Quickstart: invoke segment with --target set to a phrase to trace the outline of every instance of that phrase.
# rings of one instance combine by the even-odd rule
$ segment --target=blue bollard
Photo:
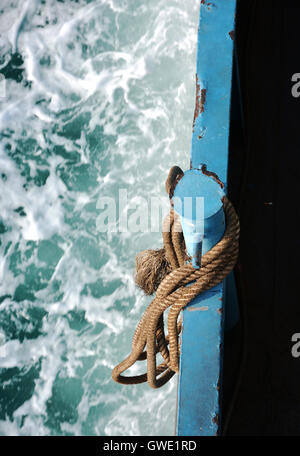
[[[215,435],[218,427],[218,387],[220,372],[220,345],[222,341],[222,287],[219,285],[194,299],[184,310],[183,328],[181,352],[179,390],[177,431],[178,435]],[[193,266],[198,269],[201,265],[201,256],[213,247],[222,237],[225,230],[225,218],[221,199],[224,194],[223,190],[215,180],[203,174],[201,170],[194,169],[185,172],[175,189],[173,199],[174,209],[180,216],[185,241],[188,254],[192,257]]]

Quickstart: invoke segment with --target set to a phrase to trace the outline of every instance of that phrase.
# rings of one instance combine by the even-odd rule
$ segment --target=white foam
[[[8,315],[13,312],[16,318],[29,317],[31,309],[38,308],[45,311],[39,336],[35,339],[9,339],[5,333],[0,332],[0,368],[27,368],[40,363],[41,367],[32,395],[14,411],[13,418],[0,421],[0,435],[48,435],[57,431],[50,428],[47,412],[56,379],[77,379],[83,389],[82,397],[78,397],[77,420],[71,423],[61,418],[60,428],[62,433],[108,435],[173,435],[176,398],[176,378],[157,392],[150,390],[147,384],[129,388],[111,382],[111,368],[129,353],[135,326],[149,301],[134,285],[134,261],[137,250],[155,247],[161,241],[159,233],[112,233],[109,237],[97,231],[95,222],[98,212],[93,208],[102,194],[117,197],[119,188],[126,188],[130,199],[163,194],[163,184],[169,168],[176,163],[184,168],[188,161],[194,104],[195,47],[199,4],[192,2],[155,0],[137,5],[135,0],[96,0],[88,5],[85,1],[64,3],[50,0],[45,3],[17,0],[4,7],[4,14],[0,16],[0,47],[3,54],[18,50],[24,58],[23,82],[7,80],[7,98],[1,101],[0,129],[7,134],[0,145],[0,168],[7,180],[0,178],[1,219],[6,227],[5,233],[1,234],[0,281],[0,294],[13,296],[16,288],[27,280],[28,268],[33,266],[43,272],[48,264],[37,257],[41,241],[50,240],[62,250],[61,256],[54,262],[42,288],[34,290],[34,301],[15,302],[8,296],[0,306],[0,311]],[[72,189],[72,179],[81,165],[89,167],[96,176],[89,188]],[[29,166],[31,179],[42,169],[50,172],[45,184],[37,187],[32,180],[28,183],[21,168],[25,164]],[[35,140],[34,150],[23,150],[22,145],[27,137]],[[20,260],[15,269],[11,263],[12,254],[20,253]],[[21,164],[16,163],[15,155],[17,148],[23,151]],[[91,247],[89,251],[80,250],[80,239]],[[62,179],[61,169],[71,181],[68,187]],[[54,153],[54,146],[60,146],[65,154],[59,155]],[[21,216],[14,210],[22,206],[27,216]],[[99,293],[100,281],[106,289],[99,298]],[[76,140],[65,133],[69,127]],[[27,254],[29,245],[34,245],[31,255]],[[10,153],[4,146],[7,141],[11,147]],[[86,115],[86,121],[78,121],[81,115]],[[9,60],[9,53],[5,58],[5,65]],[[24,83],[31,80],[31,88]],[[37,158],[47,159],[42,164]]]

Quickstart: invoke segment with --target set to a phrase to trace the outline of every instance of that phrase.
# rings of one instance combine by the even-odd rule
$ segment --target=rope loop
[[[223,281],[233,268],[237,260],[239,244],[239,222],[236,212],[227,197],[222,198],[226,221],[226,228],[222,239],[201,258],[201,269],[194,269],[191,263],[186,263],[187,258],[182,233],[178,229],[179,218],[172,207],[163,224],[169,224],[171,230],[163,230],[164,248],[159,251],[145,251],[154,253],[150,254],[161,262],[155,267],[159,283],[151,284],[150,273],[144,274],[146,284],[146,293],[150,294],[155,289],[156,295],[145,311],[135,331],[132,342],[132,350],[129,356],[114,368],[112,372],[113,381],[124,384],[136,384],[146,382],[153,388],[159,388],[169,381],[174,374],[179,372],[180,349],[178,340],[182,325],[182,321],[178,319],[181,310],[199,294],[210,289]],[[136,362],[147,359],[147,373],[134,376],[121,375]],[[165,334],[164,325],[164,312],[170,307],[168,318],[168,335]],[[158,366],[156,360],[157,353],[161,354],[163,361]],[[141,273],[137,282],[141,287],[142,282]],[[137,262],[137,268],[142,262],[138,255]],[[152,263],[146,258],[147,266]]]

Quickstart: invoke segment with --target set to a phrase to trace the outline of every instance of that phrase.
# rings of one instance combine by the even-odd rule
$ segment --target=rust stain
[[[206,129],[206,127],[202,127],[200,132],[198,136],[198,138],[199,140],[203,138],[205,135],[207,127]]]
[[[196,120],[200,114],[204,112],[204,108],[206,100],[206,94],[207,90],[205,89],[200,89],[199,79],[198,78],[197,73],[196,75],[196,100],[194,113],[193,124],[193,132],[195,126]]]
[[[210,11],[211,10],[211,6],[214,7],[215,7],[215,4],[210,2],[208,3],[207,4],[207,10]]]
[[[206,99],[206,89],[201,89],[200,102],[200,113],[204,112],[204,107]]]
[[[210,177],[211,177],[219,184],[222,189],[224,188],[224,185],[219,178],[216,173],[212,172],[207,170],[207,167],[204,163],[201,168],[202,173],[207,176]]]
[[[233,30],[229,32],[229,35],[232,40],[234,40],[234,30]]]
[[[212,10],[211,9],[211,7],[214,8],[216,8],[216,4],[212,2],[205,3],[207,2],[205,0],[201,0],[201,2],[199,2],[203,5],[206,5],[208,11]]]
[[[200,112],[200,86],[197,74],[196,75],[196,99],[194,115],[193,122],[193,130],[194,132],[195,123],[198,116]]]
[[[208,306],[203,306],[199,307],[194,307],[188,308],[188,311],[198,311],[198,310],[202,311],[206,311],[208,310]]]
[[[219,415],[217,414],[213,417],[212,422],[218,425],[217,426],[219,425]]]

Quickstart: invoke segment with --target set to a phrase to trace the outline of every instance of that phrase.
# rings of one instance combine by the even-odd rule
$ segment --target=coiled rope
[[[239,228],[239,220],[233,207],[227,197],[222,198],[226,221],[226,228],[222,239],[209,251],[201,259],[201,269],[194,269],[191,263],[186,264],[186,253],[179,218],[172,208],[163,223],[163,236],[164,248],[158,251],[146,251],[141,253],[159,260],[155,272],[155,276],[160,283],[153,279],[149,273],[144,275],[145,292],[149,294],[156,289],[156,295],[144,313],[135,331],[132,342],[132,350],[129,356],[114,368],[112,372],[113,381],[124,384],[136,384],[148,381],[149,385],[154,388],[159,388],[169,381],[174,374],[179,372],[179,363],[180,349],[178,340],[182,324],[178,317],[182,309],[198,295],[222,282],[233,268],[237,260],[238,254]],[[137,361],[147,359],[147,373],[133,376],[123,376],[123,372],[130,368]],[[170,307],[168,318],[168,336],[165,335],[164,326],[164,312]],[[159,351],[164,361],[157,366],[156,355]],[[137,269],[141,268],[143,261],[138,255],[137,260]]]

